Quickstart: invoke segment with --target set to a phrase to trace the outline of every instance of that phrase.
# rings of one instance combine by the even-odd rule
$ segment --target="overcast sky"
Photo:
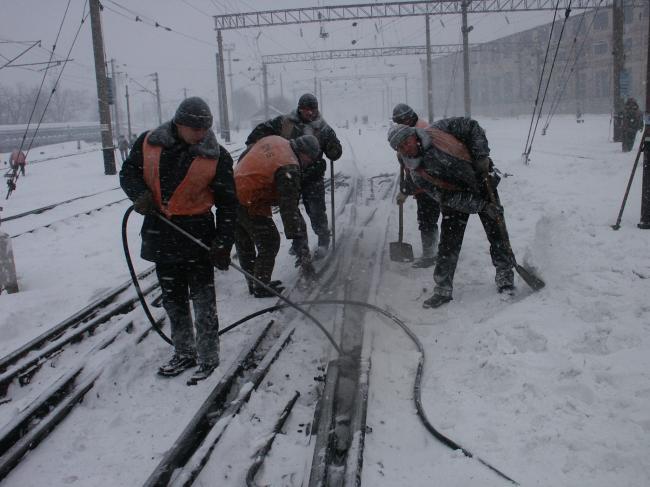
[[[150,73],[159,72],[164,117],[169,116],[183,97],[184,87],[190,95],[204,96],[216,112],[216,75],[215,66],[216,36],[212,15],[218,14],[325,5],[352,4],[348,1],[260,0],[104,0],[102,18],[107,59],[115,58],[120,71],[127,73],[135,108],[151,102],[151,95],[141,91],[139,84],[152,91],[154,86]],[[377,20],[346,21],[224,31],[224,44],[234,44],[232,69],[234,89],[245,87],[256,97],[260,96],[260,55],[334,49],[423,45],[425,41],[425,19],[409,17]],[[408,73],[413,97],[419,96],[420,61],[414,56],[403,56],[320,62],[316,67],[312,62],[270,66],[270,96],[280,94],[280,76],[284,95],[291,99],[305,91],[312,91],[315,67],[320,78],[369,74]],[[0,0],[0,40],[22,41],[41,40],[44,48],[51,49],[69,0]],[[327,82],[323,87],[327,116],[350,117],[351,103],[365,97],[370,104],[376,104],[383,86],[392,82],[393,98],[404,85],[403,80],[387,81],[375,80],[363,82]],[[471,15],[468,23],[474,26],[469,42],[483,42],[552,21],[553,11],[510,14],[503,13]],[[82,27],[71,54],[75,61],[66,66],[62,79],[63,87],[81,89],[96,94],[90,25],[89,20]],[[56,59],[65,59],[81,20],[83,12],[87,12],[86,0],[70,0],[69,8],[55,52]],[[460,16],[446,15],[431,18],[432,44],[460,43]],[[0,71],[0,84],[39,84],[43,73],[34,70],[6,68]],[[0,46],[1,64],[28,46],[3,42]],[[44,49],[34,48],[19,59],[24,63],[46,61],[49,55]],[[155,22],[171,28],[173,32],[151,26]],[[55,79],[61,68],[55,68],[47,75]],[[137,15],[145,22],[135,22]],[[328,35],[321,38],[321,30]]]

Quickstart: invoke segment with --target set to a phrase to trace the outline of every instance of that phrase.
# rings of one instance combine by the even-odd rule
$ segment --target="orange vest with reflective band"
[[[147,134],[143,146],[143,159],[144,179],[145,183],[152,192],[154,200],[161,213],[168,217],[197,215],[209,212],[214,204],[214,195],[210,185],[216,174],[217,162],[216,160],[198,156],[194,158],[185,177],[173,193],[167,204],[163,204],[161,195],[160,176],[160,158],[162,151],[162,147],[149,144]]]
[[[247,208],[250,215],[271,216],[271,207],[279,204],[279,199],[275,183],[275,173],[281,167],[294,164],[299,165],[298,159],[291,147],[289,141],[280,136],[272,135],[263,138],[256,142],[245,156],[239,161],[234,170],[234,176],[239,203]]]
[[[427,128],[431,125],[428,122],[420,118],[419,117],[414,126],[416,128]],[[425,189],[420,188],[416,188],[413,194],[416,195],[426,193]],[[408,173],[409,169],[404,166],[405,169]]]
[[[420,118],[419,117],[415,125],[416,128],[428,128],[430,124],[426,121]]]
[[[426,129],[427,133],[431,136],[433,145],[438,149],[458,159],[464,160],[471,163],[472,159],[471,155],[465,145],[453,135],[436,128],[431,127]]]

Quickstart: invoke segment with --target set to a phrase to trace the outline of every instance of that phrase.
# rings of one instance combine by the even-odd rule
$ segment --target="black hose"
[[[408,327],[404,322],[391,313],[377,306],[365,302],[350,300],[314,300],[312,301],[304,301],[295,303],[298,305],[350,305],[364,307],[374,311],[388,318],[398,325],[403,330],[416,346],[420,354],[416,375],[413,388],[414,401],[418,415],[425,428],[438,440],[447,447],[453,450],[460,450],[466,457],[475,459],[494,472],[499,476],[515,485],[520,484],[504,473],[481,458],[475,455],[468,450],[438,431],[430,422],[422,405],[421,396],[421,384],[424,367],[425,357],[425,353],[423,345],[417,337]],[[262,309],[248,315],[234,323],[225,329],[224,332],[233,328],[253,318],[263,314],[280,310],[289,307],[285,304],[279,304]]]
[[[140,302],[145,313],[152,327],[162,339],[171,345],[173,345],[172,340],[162,331],[151,313],[140,286],[132,261],[128,245],[127,231],[128,219],[134,208],[131,205],[126,211],[123,217],[122,224],[122,240],[125,257],[130,274]]]

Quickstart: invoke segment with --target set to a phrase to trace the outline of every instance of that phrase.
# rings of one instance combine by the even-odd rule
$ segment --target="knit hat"
[[[174,124],[203,129],[208,129],[212,127],[213,119],[209,106],[204,100],[199,97],[191,97],[182,101],[178,107],[173,119]]]
[[[318,139],[312,135],[304,135],[290,141],[293,148],[296,153],[303,153],[309,156],[312,161],[318,160],[322,157],[322,153]]]
[[[399,103],[394,107],[392,115],[392,119],[394,123],[407,125],[406,121],[407,122],[413,119],[417,119],[417,115],[412,108],[408,105],[403,103]]]
[[[400,124],[396,124],[389,129],[387,138],[390,145],[396,152],[399,148],[400,144],[408,137],[415,134],[415,128],[408,126]]]
[[[298,108],[318,108],[318,103],[317,99],[313,94],[309,93],[304,93],[299,99],[298,104]]]

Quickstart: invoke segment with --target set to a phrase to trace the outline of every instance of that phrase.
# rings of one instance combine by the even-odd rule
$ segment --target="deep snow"
[[[417,334],[428,350],[422,396],[429,418],[442,432],[527,486],[640,486],[650,484],[650,338],[648,280],[650,276],[649,233],[637,229],[640,201],[640,171],[636,178],[619,232],[612,230],[635,153],[621,154],[620,145],[608,142],[608,117],[587,116],[583,125],[568,117],[556,117],[546,136],[537,136],[530,166],[520,163],[528,119],[478,119],[486,129],[496,165],[511,175],[498,186],[517,259],[535,266],[548,286],[535,294],[517,277],[517,295],[506,300],[495,292],[487,242],[477,217],[470,217],[455,281],[454,301],[437,311],[422,309],[421,302],[432,293],[432,269],[418,270],[385,260],[374,303],[394,310]],[[89,362],[109,364],[96,386],[77,409],[5,479],[5,485],[141,485],[219,376],[191,390],[180,379],[168,381],[153,377],[158,363],[166,358],[169,348],[153,336],[137,347],[128,336]],[[0,296],[0,351],[3,355],[77,310],[97,295],[129,278],[121,251],[119,224],[127,202],[88,216],[78,217],[12,240],[22,293]],[[418,354],[410,342],[388,323],[368,314],[365,321],[373,351],[363,484],[369,486],[506,485],[476,461],[446,449],[427,434],[416,418],[410,392]],[[27,166],[27,177],[19,180],[17,192],[3,204],[5,215],[117,186],[117,178],[102,175],[101,153],[97,151]],[[397,163],[385,139],[387,127],[336,129],[346,143],[337,171],[364,179],[383,173],[397,173]],[[280,436],[258,480],[299,486],[310,455],[308,441],[288,443]],[[271,302],[248,299],[242,279],[233,270],[217,274],[219,310],[222,325]],[[313,326],[299,327],[293,344],[296,363],[282,362],[271,380],[281,383],[285,374],[299,374],[319,364],[327,343]],[[1,225],[11,235],[122,197],[119,190],[78,201],[58,210]],[[367,200],[362,211],[378,210],[362,244],[373,250],[382,231],[389,241],[396,240],[397,207],[389,201]],[[264,319],[223,337],[223,364],[233,359],[240,347]],[[285,402],[289,387],[281,385],[255,400],[273,411],[260,422],[270,425]],[[229,452],[229,469],[246,466],[263,437],[242,439],[241,449]],[[420,249],[413,200],[405,206],[405,240]],[[25,406],[28,398],[13,386],[0,418],[7,418]],[[242,485],[223,468],[213,467],[200,484]],[[289,282],[296,271],[283,243],[275,274]],[[310,420],[306,397],[301,399],[287,429]],[[43,148],[40,157],[75,152],[72,144]],[[139,220],[136,216],[130,224],[130,244],[137,255]],[[61,374],[73,356],[43,376]],[[329,321],[336,314],[325,309],[318,316]],[[138,309],[131,314],[143,329],[142,315]],[[236,420],[239,424],[252,420],[244,411]],[[149,265],[136,257],[139,271]]]

